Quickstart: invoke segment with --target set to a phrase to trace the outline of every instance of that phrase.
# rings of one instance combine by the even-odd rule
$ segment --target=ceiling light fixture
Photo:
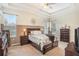
[[[52,5],[53,5],[57,3],[45,3],[44,6],[44,8],[48,8],[52,9]]]

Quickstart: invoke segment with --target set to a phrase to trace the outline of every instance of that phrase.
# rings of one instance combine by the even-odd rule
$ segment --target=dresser
[[[60,29],[60,41],[67,42],[69,42],[70,38],[70,29],[65,29],[67,28],[63,29]]]
[[[28,44],[29,43],[28,36],[20,36],[20,44],[23,45]]]

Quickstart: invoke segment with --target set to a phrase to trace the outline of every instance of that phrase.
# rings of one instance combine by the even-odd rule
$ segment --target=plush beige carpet
[[[8,56],[64,56],[65,54],[64,47],[65,49],[66,45],[64,42],[59,42],[59,46],[55,48],[53,48],[53,49],[49,51],[44,55],[38,50],[34,48],[34,47],[29,44],[21,46],[13,46],[8,48]],[[63,45],[63,46],[62,47],[62,45]]]

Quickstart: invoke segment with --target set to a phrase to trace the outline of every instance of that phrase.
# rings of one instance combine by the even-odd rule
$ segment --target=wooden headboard
[[[31,32],[32,31],[36,31],[34,30],[40,31],[42,29],[40,28],[27,28],[27,37]]]

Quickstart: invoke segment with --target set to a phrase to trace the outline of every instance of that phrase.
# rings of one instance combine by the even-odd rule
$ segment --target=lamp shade
[[[23,29],[24,33],[26,30],[27,29]]]

